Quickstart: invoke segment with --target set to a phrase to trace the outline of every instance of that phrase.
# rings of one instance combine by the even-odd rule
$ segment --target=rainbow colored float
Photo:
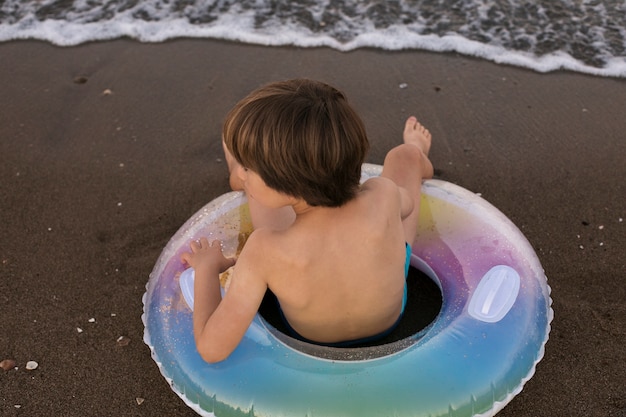
[[[424,182],[418,237],[413,246],[412,265],[430,276],[441,288],[444,303],[438,317],[425,329],[407,338],[385,345],[362,348],[329,348],[300,342],[276,330],[258,314],[238,347],[226,361],[216,364],[205,363],[196,351],[192,330],[192,312],[183,298],[178,280],[184,268],[178,257],[187,249],[189,241],[204,236],[223,240],[226,256],[234,255],[250,228],[244,195],[234,192],[223,195],[208,204],[185,223],[164,249],[151,274],[144,297],[144,339],[161,371],[175,392],[200,415],[220,417],[235,416],[344,416],[365,417],[372,416],[475,417],[493,416],[518,394],[543,356],[553,315],[549,287],[537,256],[521,232],[500,211],[475,194],[445,181],[429,180]],[[379,175],[381,166],[364,164],[364,178]]]

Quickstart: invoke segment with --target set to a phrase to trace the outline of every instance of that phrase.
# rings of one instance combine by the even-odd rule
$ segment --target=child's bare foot
[[[432,178],[434,172],[432,164],[428,157],[429,149],[430,151],[432,137],[428,129],[421,125],[413,115],[406,120],[403,136],[404,143],[407,144],[417,146],[422,152],[422,162],[421,166],[422,174],[422,178],[425,179]]]
[[[411,144],[418,146],[427,157],[429,152],[432,138],[429,130],[419,123],[415,116],[411,116],[406,120],[403,136],[404,143]]]

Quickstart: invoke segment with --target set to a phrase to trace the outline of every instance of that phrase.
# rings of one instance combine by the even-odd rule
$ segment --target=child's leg
[[[286,228],[294,222],[295,218],[295,214],[293,210],[290,206],[276,209],[263,206],[256,200],[252,198],[248,198],[248,202],[252,224],[254,229],[262,227],[270,228],[276,230],[281,230]],[[229,172],[229,183],[232,190],[237,191],[244,191],[244,184],[239,171],[243,169],[223,143],[224,152]]]
[[[399,187],[405,189],[412,200],[412,210],[403,220],[406,242],[412,244],[416,236],[419,211],[421,184],[423,179],[431,178],[433,174],[433,168],[428,156],[431,143],[431,133],[417,121],[416,117],[411,117],[406,121],[403,136],[403,144],[392,149],[385,158],[382,175],[393,180]]]

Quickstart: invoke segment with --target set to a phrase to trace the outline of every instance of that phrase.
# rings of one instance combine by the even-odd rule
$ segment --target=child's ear
[[[241,181],[245,181],[247,178],[249,170],[238,164],[237,165],[234,169],[236,170],[236,174]]]

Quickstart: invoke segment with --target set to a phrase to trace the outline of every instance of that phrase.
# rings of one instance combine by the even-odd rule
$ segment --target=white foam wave
[[[290,22],[278,24],[271,19],[262,25],[255,23],[258,11],[240,9],[235,6],[227,13],[218,15],[208,24],[192,24],[194,15],[189,13],[171,14],[169,10],[149,8],[144,3],[142,11],[151,18],[145,19],[137,18],[137,9],[115,11],[112,18],[98,20],[94,15],[103,14],[104,10],[90,11],[86,14],[80,14],[80,5],[74,5],[74,10],[65,14],[62,19],[39,19],[34,10],[28,11],[14,23],[0,23],[0,41],[19,39],[39,39],[61,46],[72,46],[87,42],[129,37],[144,42],[160,42],[176,38],[208,38],[228,40],[269,46],[328,47],[343,51],[367,47],[393,51],[409,49],[415,49],[439,52],[456,52],[489,60],[496,63],[522,67],[541,72],[549,72],[561,69],[607,77],[626,77],[626,57],[603,56],[606,63],[603,68],[587,65],[563,51],[559,51],[540,56],[527,52],[508,49],[498,45],[484,43],[469,39],[453,31],[442,36],[433,34],[419,34],[420,21],[410,25],[391,24],[383,28],[376,28],[367,21],[358,23],[359,27],[356,32],[352,26],[345,29],[352,34],[348,40],[342,41],[322,31],[314,32],[305,26]],[[353,22],[347,17],[344,24],[351,26]]]

